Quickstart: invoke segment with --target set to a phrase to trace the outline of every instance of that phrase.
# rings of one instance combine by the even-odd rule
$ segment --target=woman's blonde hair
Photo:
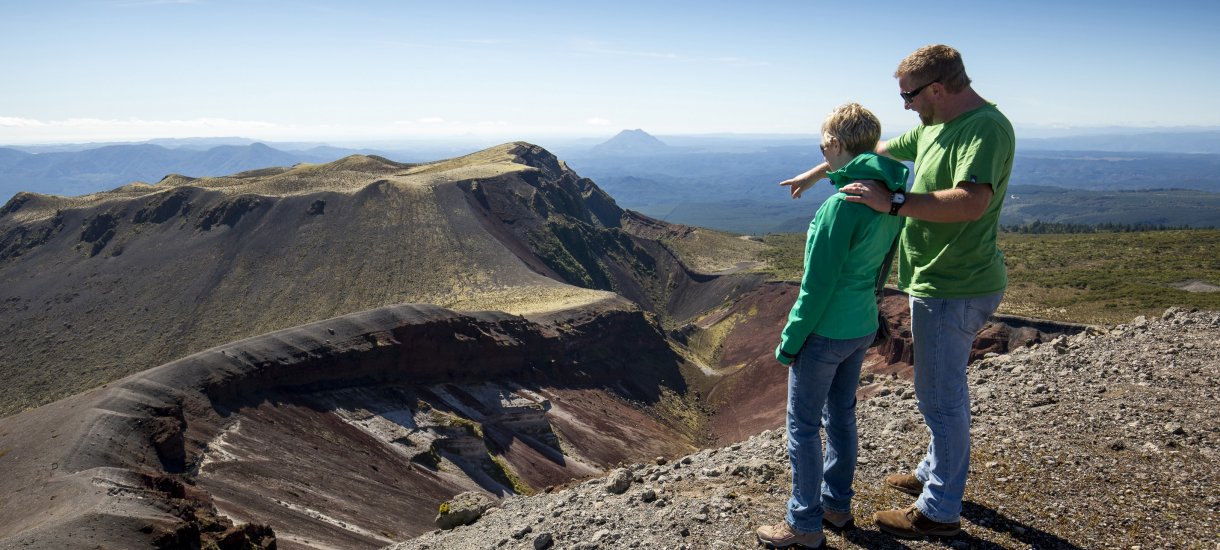
[[[881,124],[875,115],[859,104],[854,102],[842,105],[836,108],[827,116],[822,125],[822,131],[840,140],[846,151],[854,156],[866,152],[874,150],[880,138],[881,132]]]

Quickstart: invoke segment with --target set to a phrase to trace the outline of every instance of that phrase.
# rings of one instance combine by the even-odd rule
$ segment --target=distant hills
[[[1017,225],[1036,221],[1083,224],[1114,223],[1204,227],[1220,225],[1220,154],[1173,152],[1173,145],[1195,144],[1190,150],[1220,151],[1220,132],[1079,136],[1020,140],[1009,190],[1014,196],[1005,205],[1002,224]],[[748,142],[727,138],[694,142],[645,155],[631,153],[615,154],[597,146],[586,152],[572,151],[564,160],[610,193],[621,206],[667,221],[742,233],[803,232],[820,203],[834,191],[823,181],[794,202],[777,183],[822,162],[813,136],[807,142],[775,140]],[[1151,150],[1130,152],[1082,149],[1120,143],[1129,149],[1144,144]],[[624,132],[604,145],[630,137]],[[1078,150],[1055,149],[1074,145]]]
[[[141,143],[77,144],[0,147],[0,205],[19,191],[75,196],[109,190],[135,182],[156,183],[167,175],[178,174],[190,177],[211,177],[264,168],[293,166],[300,163],[327,163],[355,154],[371,154],[406,162],[416,162],[461,155],[476,151],[477,147],[450,143],[420,144],[409,150],[390,150],[371,148],[346,148],[314,143],[277,143],[275,147],[246,138],[184,138],[153,140]]]
[[[172,149],[152,144],[109,145],[80,151],[30,153],[11,148],[0,148],[0,196],[5,200],[20,191],[33,191],[46,194],[79,195],[110,189],[134,182],[156,183],[168,174],[176,173],[194,177],[215,176],[274,166],[290,166],[303,162],[326,162],[340,158],[351,152],[315,151],[287,152],[259,143],[245,145],[222,145],[200,150],[184,148]]]
[[[1169,153],[1214,154],[1220,153],[1220,131],[1188,131],[1176,132],[1160,131],[1136,132],[1119,130],[1119,133],[1100,133],[1093,135],[1079,135],[1059,137],[1033,138],[1020,139],[1019,147],[1023,150],[1050,150],[1103,151],[1133,153],[1150,153],[1154,152]]]
[[[603,142],[575,141],[550,149],[586,177],[593,179],[622,206],[667,221],[742,233],[802,232],[816,208],[832,191],[823,183],[795,202],[777,184],[821,161],[816,136],[655,136],[642,129],[627,129]],[[1142,131],[1110,128],[1109,133],[1020,139],[1010,190],[1023,198],[1005,206],[1005,225],[1034,222],[1147,224],[1220,226],[1220,130]],[[349,149],[316,143],[286,143],[269,145],[241,137],[157,140],[135,144],[86,144],[0,148],[0,203],[20,191],[74,196],[112,189],[134,182],[156,183],[168,174],[209,177],[268,167],[330,162],[351,154],[373,154],[404,163],[468,153],[453,143],[417,143],[408,150]],[[1065,193],[1040,190],[1019,192],[1029,186],[1057,188],[1075,193],[1068,204]],[[1141,201],[1138,194],[1111,194],[1153,188],[1161,191]]]

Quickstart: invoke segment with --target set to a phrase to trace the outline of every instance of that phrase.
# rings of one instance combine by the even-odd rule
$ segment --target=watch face
[[[905,201],[905,193],[894,193],[891,200],[892,204],[903,204]]]

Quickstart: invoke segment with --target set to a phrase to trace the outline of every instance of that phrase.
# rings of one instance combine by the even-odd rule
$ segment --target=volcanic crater
[[[620,209],[609,196],[541,147],[517,141],[455,159],[415,165],[360,154],[327,164],[265,169],[218,178],[166,177],[156,185],[136,184],[79,198],[20,193],[0,210],[0,312],[8,323],[0,340],[0,369],[7,377],[0,399],[0,547],[182,547],[379,548],[432,530],[438,504],[464,490],[496,496],[528,494],[604,473],[618,464],[685,455],[711,444],[738,441],[782,423],[785,385],[771,354],[797,286],[770,279],[757,255],[763,244],[708,230],[674,225]],[[1086,328],[998,318],[980,337],[980,356]],[[902,296],[890,293],[884,305],[896,338],[869,357],[871,371],[909,375],[909,332],[903,333]]]

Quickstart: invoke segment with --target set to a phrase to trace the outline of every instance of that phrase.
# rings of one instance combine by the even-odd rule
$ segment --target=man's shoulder
[[[994,131],[999,131],[1011,135],[1015,134],[1011,123],[1007,116],[1002,113],[995,104],[989,103],[968,113],[964,121],[965,125],[990,129]]]

